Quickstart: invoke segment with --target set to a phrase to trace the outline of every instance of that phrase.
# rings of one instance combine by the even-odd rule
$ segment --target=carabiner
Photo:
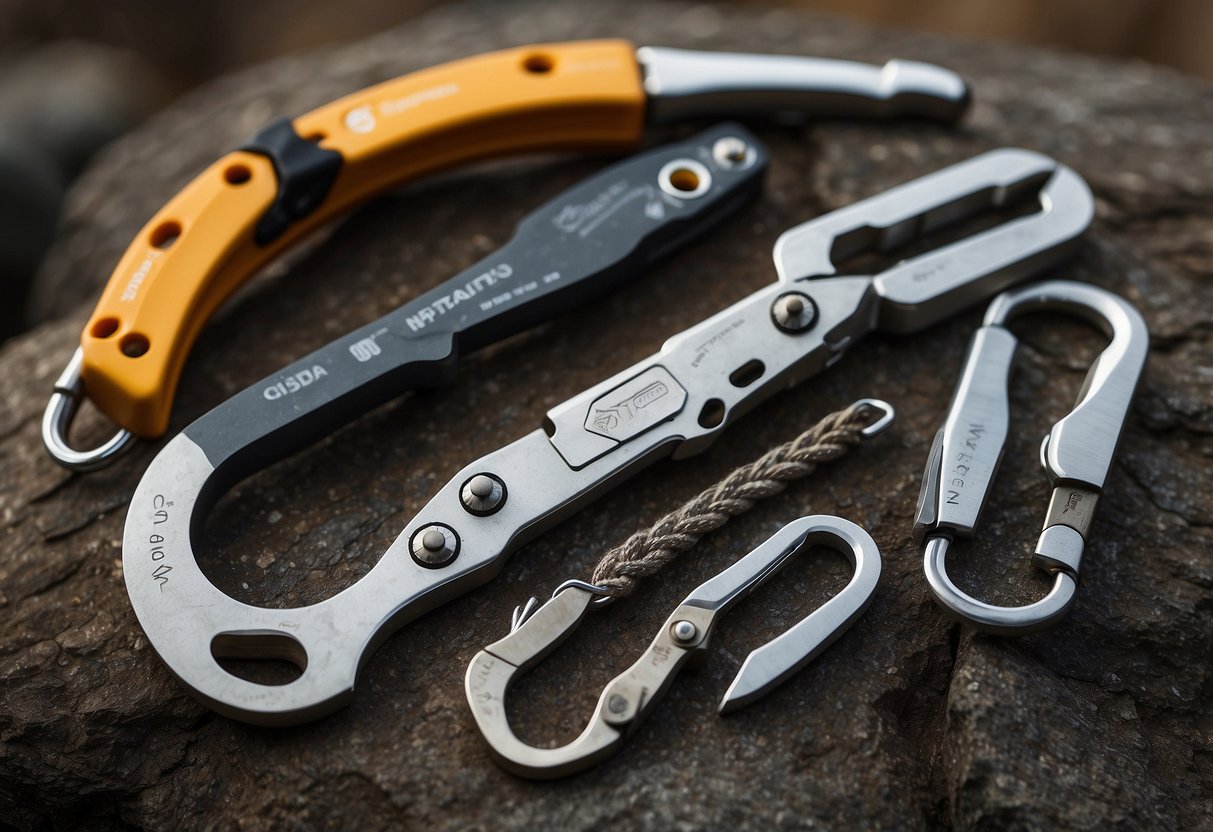
[[[761,697],[820,654],[864,612],[872,600],[881,571],[880,551],[866,531],[852,522],[830,515],[815,515],[793,521],[747,555],[691,592],[667,619],[642,657],[604,688],[590,723],[576,739],[561,748],[539,748],[522,743],[512,732],[503,702],[515,677],[539,662],[571,634],[602,591],[580,582],[569,582],[557,589],[550,600],[520,621],[517,614],[510,634],[479,652],[468,666],[464,687],[474,718],[496,761],[509,772],[533,778],[554,778],[575,773],[614,753],[666,690],[690,656],[704,652],[717,619],[735,603],[782,568],[793,556],[813,545],[825,545],[849,556],[854,566],[853,578],[842,591],[781,635],[750,653],[721,702],[720,713],[737,709]]]
[[[1149,337],[1142,315],[1123,298],[1092,285],[1058,280],[1027,285],[994,298],[975,337],[944,428],[937,434],[925,472],[915,523],[915,537],[925,539],[924,568],[932,594],[949,615],[980,630],[1002,635],[1022,635],[1045,629],[1066,615],[1074,600],[1086,537],[1147,356]],[[1039,310],[1070,312],[1099,326],[1112,340],[1090,368],[1073,411],[1055,424],[1041,442],[1041,463],[1053,487],[1046,519],[1032,559],[1035,566],[1056,576],[1051,591],[1042,600],[1020,607],[1000,607],[972,598],[953,583],[946,572],[946,556],[953,537],[973,535],[1003,453],[1008,427],[1008,379],[1017,341],[1005,324],[1022,313]]]
[[[44,447],[50,456],[66,468],[78,472],[89,472],[105,467],[118,455],[130,446],[134,438],[133,433],[121,428],[105,443],[89,450],[78,450],[71,447],[67,441],[70,428],[84,395],[84,386],[82,377],[83,349],[78,347],[70,361],[56,381],[42,420],[41,428]]]

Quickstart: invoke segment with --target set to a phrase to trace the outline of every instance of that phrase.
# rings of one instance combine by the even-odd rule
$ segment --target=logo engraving
[[[980,442],[988,430],[982,423],[970,423],[963,445],[964,450],[958,451],[953,459],[950,473],[949,486],[945,502],[950,505],[959,505],[962,491],[966,484],[966,478],[972,470],[972,464]]]
[[[360,340],[349,346],[349,351],[354,358],[360,363],[364,363],[381,354],[382,350],[373,338],[368,337]]]
[[[270,385],[263,390],[263,396],[266,400],[273,401],[298,392],[329,374],[322,365],[315,365],[310,369],[303,369],[281,380]]]
[[[620,426],[635,419],[639,411],[658,401],[670,393],[670,388],[663,381],[655,381],[631,396],[608,408],[596,408],[593,423],[595,428],[604,432],[614,431]]]

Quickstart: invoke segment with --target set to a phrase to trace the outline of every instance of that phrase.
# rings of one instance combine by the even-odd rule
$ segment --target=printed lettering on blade
[[[263,397],[268,400],[273,401],[298,392],[329,374],[322,365],[315,365],[311,368],[301,370],[280,380],[264,388]]]
[[[971,471],[974,458],[981,440],[988,430],[983,424],[971,423],[968,427],[968,431],[963,444],[963,450],[957,451],[951,463],[949,485],[951,486],[947,493],[946,503],[950,505],[958,505],[960,501],[960,496],[966,484],[966,479]]]
[[[500,263],[483,272],[448,294],[439,296],[405,320],[412,332],[417,332],[432,324],[442,316],[454,310],[461,304],[466,303],[500,282],[511,278],[514,274],[514,268],[508,263]]]

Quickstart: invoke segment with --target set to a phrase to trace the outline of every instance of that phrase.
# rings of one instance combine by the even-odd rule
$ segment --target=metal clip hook
[[[84,394],[84,387],[82,375],[83,349],[78,347],[72,358],[56,381],[53,391],[43,416],[41,428],[44,445],[51,457],[67,468],[79,472],[90,472],[104,467],[132,443],[135,435],[124,429],[119,429],[116,434],[103,444],[92,449],[82,451],[72,448],[68,443],[67,436]]]
[[[981,630],[1003,635],[1021,635],[1047,628],[1066,614],[1074,599],[1085,541],[1147,354],[1149,337],[1142,315],[1124,299],[1095,286],[1065,281],[1044,281],[1004,293],[992,302],[976,335],[944,427],[937,434],[923,480],[915,526],[916,537],[925,539],[924,568],[930,589],[941,606],[954,617]],[[1072,412],[1053,426],[1041,445],[1041,461],[1053,488],[1047,516],[1033,556],[1033,565],[1055,575],[1053,587],[1044,599],[1022,607],[1000,607],[971,598],[950,580],[944,562],[953,537],[973,535],[1003,453],[1008,427],[1008,380],[1017,339],[1004,325],[1022,313],[1047,309],[1075,314],[1097,324],[1112,340],[1091,367]]]
[[[781,635],[750,653],[722,700],[721,713],[742,707],[762,696],[820,654],[865,611],[874,594],[881,570],[880,554],[872,538],[858,525],[835,516],[815,515],[793,521],[733,565],[693,590],[669,617],[641,658],[604,688],[591,721],[577,738],[561,748],[539,748],[522,743],[511,731],[503,702],[514,678],[543,659],[575,630],[598,594],[593,587],[567,583],[504,638],[475,655],[465,676],[465,691],[475,719],[497,762],[512,773],[535,778],[552,778],[575,773],[612,754],[660,698],[687,660],[705,650],[718,616],[784,566],[794,555],[813,545],[825,545],[847,554],[854,564],[854,576],[842,591]]]

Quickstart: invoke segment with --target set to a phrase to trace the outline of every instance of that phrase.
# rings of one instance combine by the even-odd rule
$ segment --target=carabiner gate
[[[135,437],[131,432],[120,428],[108,441],[94,448],[82,451],[72,448],[68,443],[68,434],[84,394],[82,368],[84,356],[82,348],[78,348],[57,380],[43,416],[41,427],[44,446],[50,456],[66,468],[78,472],[90,472],[106,467],[114,458],[129,447]]]
[[[465,676],[465,690],[474,718],[496,761],[509,772],[533,778],[553,778],[575,773],[612,754],[643,719],[690,657],[705,650],[718,617],[785,565],[795,555],[813,545],[826,545],[847,555],[854,564],[854,576],[842,591],[781,635],[750,653],[722,700],[721,713],[739,708],[763,696],[822,652],[862,614],[872,600],[881,570],[880,552],[871,537],[858,525],[835,516],[815,515],[793,521],[741,559],[691,592],[667,619],[642,657],[603,689],[591,722],[575,740],[559,748],[536,748],[517,739],[510,726],[503,701],[515,677],[539,662],[571,634],[602,591],[582,582],[568,582],[556,590],[551,599],[517,624],[506,637],[485,648],[472,659]]]
[[[1057,280],[1031,284],[996,297],[973,341],[945,426],[937,434],[924,475],[915,524],[915,537],[925,539],[924,569],[932,594],[949,615],[980,630],[1002,635],[1022,635],[1045,629],[1066,615],[1074,600],[1085,542],[1148,351],[1149,336],[1142,315],[1124,299],[1092,285]],[[1033,556],[1033,565],[1056,576],[1051,591],[1042,600],[1020,607],[1003,607],[979,601],[958,588],[947,574],[945,560],[953,538],[973,535],[1003,453],[1008,427],[1008,381],[1017,339],[1005,326],[1013,317],[1038,309],[1073,313],[1099,326],[1112,340],[1091,366],[1073,411],[1055,424],[1041,443],[1041,463],[1053,487],[1046,519]]]

